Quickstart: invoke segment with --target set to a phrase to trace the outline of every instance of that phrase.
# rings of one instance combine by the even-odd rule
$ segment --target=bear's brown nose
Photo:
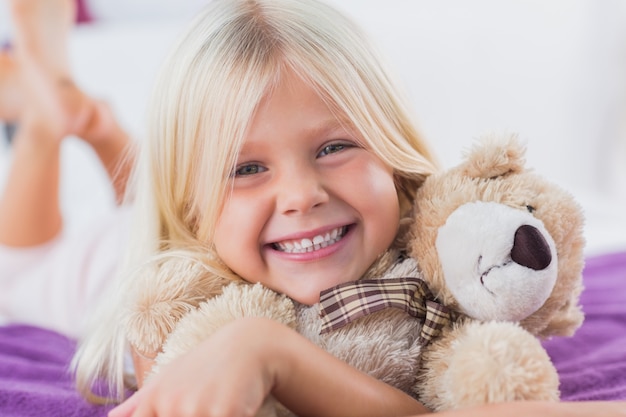
[[[552,258],[550,247],[540,231],[535,227],[528,225],[522,225],[515,232],[513,247],[511,251],[511,257],[514,262],[520,265],[536,270],[542,270],[546,268],[550,265]]]

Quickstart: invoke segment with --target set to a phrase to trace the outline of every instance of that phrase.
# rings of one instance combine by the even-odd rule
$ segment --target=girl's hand
[[[252,416],[258,410],[273,386],[273,376],[272,366],[276,359],[269,350],[275,341],[273,333],[283,331],[278,326],[265,320],[253,319],[242,319],[225,326],[193,350],[169,364],[133,396],[109,413],[109,417],[196,416]]]

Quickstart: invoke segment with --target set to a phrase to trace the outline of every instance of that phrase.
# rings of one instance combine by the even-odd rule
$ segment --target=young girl
[[[12,50],[0,52],[0,120],[19,124],[11,151],[11,164],[0,201],[0,320],[27,323],[50,328],[74,337],[82,335],[83,318],[107,284],[120,262],[118,248],[125,246],[124,209],[115,210],[78,236],[65,234],[62,212],[59,202],[60,160],[62,140],[69,135],[80,136],[93,148],[110,177],[118,202],[122,200],[132,159],[124,157],[132,142],[118,124],[107,105],[89,97],[73,83],[67,49],[68,35],[74,21],[76,6],[73,0],[10,0],[9,7],[15,31]]]
[[[316,303],[320,291],[339,283],[359,279],[395,241],[400,241],[400,223],[418,186],[434,170],[432,159],[412,123],[410,113],[378,59],[354,25],[328,7],[313,1],[279,0],[273,1],[213,0],[173,52],[156,88],[150,138],[144,143],[137,171],[135,240],[115,302],[107,298],[77,356],[78,387],[87,394],[102,378],[113,387],[112,396],[123,397],[124,360],[127,344],[120,323],[124,316],[125,296],[146,283],[135,279],[134,268],[170,252],[185,253],[190,259],[199,260],[222,278],[259,282],[304,304]],[[427,412],[415,399],[342,363],[288,328],[267,320],[249,317],[226,326],[143,386],[144,374],[153,365],[146,355],[134,355],[135,370],[140,391],[111,415],[156,416],[253,416],[268,393],[300,415],[407,415]],[[573,410],[571,405],[529,404],[487,407],[474,413],[550,412],[564,415]],[[575,410],[617,415],[615,404],[588,404]]]

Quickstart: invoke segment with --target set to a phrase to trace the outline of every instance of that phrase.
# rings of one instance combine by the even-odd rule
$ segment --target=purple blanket
[[[585,322],[573,338],[555,338],[544,343],[561,376],[562,399],[570,400],[626,399],[626,252],[588,259],[584,274],[585,290],[581,299],[586,316]],[[43,417],[105,417],[110,407],[96,406],[87,403],[75,392],[68,366],[75,347],[74,341],[51,331],[28,326],[16,325],[0,327],[0,417],[34,416]]]
[[[73,341],[57,333],[36,327],[16,325],[0,328],[0,417],[96,417],[105,416],[111,407],[97,406],[87,403],[75,390],[68,366],[76,345]]]
[[[544,343],[560,375],[562,400],[606,400],[617,399],[626,400],[626,252],[595,257],[588,259],[584,271],[584,281],[585,289],[580,297],[585,315],[585,322],[572,338],[555,338]]]

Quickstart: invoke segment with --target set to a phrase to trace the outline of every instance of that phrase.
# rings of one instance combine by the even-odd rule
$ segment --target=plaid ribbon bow
[[[440,333],[443,328],[449,325],[457,318],[458,314],[447,307],[437,302],[425,282],[417,278],[395,278],[391,279],[362,280],[345,283],[320,292],[320,303],[322,323],[321,334],[338,329],[359,318],[390,307],[403,310],[413,317],[423,320],[423,324],[420,336],[421,341],[424,345],[429,342]]]

